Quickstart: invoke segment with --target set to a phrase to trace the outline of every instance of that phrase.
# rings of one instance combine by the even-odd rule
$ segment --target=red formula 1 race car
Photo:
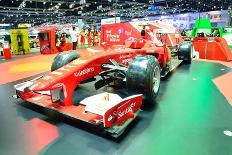
[[[129,124],[129,123],[133,121],[140,111],[142,104],[150,104],[154,102],[160,88],[160,81],[162,70],[165,69],[164,76],[168,66],[164,67],[158,58],[161,51],[156,52],[153,47],[138,49],[134,49],[122,47],[115,48],[106,46],[104,43],[102,48],[90,48],[78,51],[70,51],[61,53],[56,56],[51,67],[51,72],[44,76],[15,85],[16,93],[15,97],[20,98],[36,105],[56,111],[70,117],[86,122],[102,129],[114,137],[120,136]],[[95,94],[88,96],[82,94],[77,90],[84,85],[94,83],[95,88],[98,89],[108,85],[117,85],[125,88],[129,93],[123,97],[117,94],[106,91],[99,94]],[[182,43],[179,48],[178,56],[173,56],[173,58],[169,52],[170,57],[168,59],[167,66],[173,62],[179,62],[178,57],[184,60],[190,61],[189,57],[192,51],[191,45],[188,41],[187,43]],[[79,97],[83,97],[80,99],[75,99]]]

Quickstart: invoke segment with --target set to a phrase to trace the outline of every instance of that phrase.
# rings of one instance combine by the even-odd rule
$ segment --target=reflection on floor
[[[4,84],[7,83],[21,79],[29,77],[34,75],[43,73],[49,71],[50,71],[51,65],[53,58],[57,55],[37,55],[35,56],[34,56],[17,60],[5,63],[0,64],[1,74],[0,80],[0,84]]]
[[[55,115],[49,111],[46,111],[28,106],[28,103],[14,104],[21,102],[11,98],[11,96],[14,92],[12,87],[14,82],[8,83],[4,85],[0,85],[0,124],[2,124],[0,132],[0,146],[1,154],[13,155],[11,154],[23,155],[35,153],[39,153],[43,155],[64,154],[66,155],[77,154],[83,155],[88,154],[100,155],[105,154],[124,154],[169,155],[229,155],[232,151],[232,138],[224,135],[224,131],[232,131],[232,108],[226,99],[217,88],[212,79],[231,73],[231,68],[225,66],[217,63],[194,61],[191,66],[185,65],[181,65],[177,70],[161,83],[161,88],[160,93],[157,99],[157,103],[140,113],[140,117],[131,125],[129,130],[117,141],[97,135],[93,132],[89,132],[83,129],[82,125],[75,122],[69,121],[60,116]],[[231,84],[230,80],[224,84]]]

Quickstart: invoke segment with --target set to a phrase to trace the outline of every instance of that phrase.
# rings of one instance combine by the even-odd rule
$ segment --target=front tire
[[[159,92],[160,86],[160,66],[157,60],[154,56],[146,55],[148,56],[137,56],[132,62],[129,66],[126,77],[128,91],[132,93],[143,94],[143,98],[146,104],[147,103],[154,103],[157,96]]]
[[[80,54],[76,52],[67,52],[63,53],[59,53],[54,59],[51,67],[51,71],[54,71],[62,67],[76,59],[78,59],[80,56]]]

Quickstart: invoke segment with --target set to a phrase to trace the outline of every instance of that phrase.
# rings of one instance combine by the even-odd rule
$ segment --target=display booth
[[[53,54],[58,53],[58,51],[56,47],[56,30],[54,29],[43,29],[43,31],[42,29],[38,35],[40,44],[40,50],[41,54]]]
[[[229,26],[226,27],[219,27],[219,31],[221,31],[221,36],[220,37],[224,38],[229,46],[232,52],[232,26],[229,27]]]
[[[40,50],[41,54],[54,54],[60,52],[67,51],[72,49],[72,44],[70,40],[69,39],[69,35],[68,37],[66,33],[61,33],[55,28],[43,28],[39,31],[41,32],[38,34],[40,45]]]
[[[193,37],[197,37],[202,34],[203,36],[203,33],[205,37],[217,37],[224,38],[231,49],[232,49],[232,40],[231,42],[232,34],[232,27],[228,26],[224,27],[219,26],[217,27],[213,27],[209,18],[200,18],[196,20],[195,21],[195,25],[193,29],[192,28],[191,36]]]
[[[175,27],[160,22],[156,22],[150,21],[148,22],[144,21],[141,21],[137,22],[132,22],[122,23],[108,24],[102,25],[101,34],[101,42],[107,42],[108,44],[115,45],[126,45],[127,47],[134,48],[141,48],[145,46],[162,46],[165,44],[169,46],[176,46],[182,41],[183,41],[181,37],[180,38],[180,33]],[[176,38],[178,33],[178,39]]]
[[[30,52],[29,39],[28,30],[24,29],[13,29],[15,30],[10,30],[11,45],[13,54],[18,55],[25,54],[29,54]]]
[[[193,40],[193,44],[194,48],[199,54],[199,58],[204,59],[214,60],[225,61],[232,61],[232,54],[228,45],[225,39],[224,38],[216,37],[206,37],[202,36],[200,37],[195,37]]]
[[[213,27],[209,18],[200,18],[195,20],[195,25],[191,32],[191,36],[186,36],[185,39],[189,39],[192,40],[194,48],[197,53],[199,53],[199,58],[202,59],[216,60],[223,61],[232,61],[232,55],[230,47],[232,46],[231,38],[232,34],[232,28],[230,27]]]
[[[140,21],[136,22],[118,23],[112,24],[108,24],[102,25],[101,34],[101,45],[105,48],[110,48],[107,46],[116,46],[121,45],[127,48],[138,49],[144,50],[145,49],[150,51],[148,52],[154,53],[157,59],[161,64],[164,69],[162,74],[166,74],[166,70],[168,71],[171,67],[170,63],[172,60],[172,54],[176,55],[176,52],[179,45],[183,40],[181,36],[179,31],[174,27],[170,25],[161,22],[147,21]]]

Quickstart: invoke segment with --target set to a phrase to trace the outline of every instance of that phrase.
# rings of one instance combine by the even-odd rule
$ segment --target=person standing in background
[[[98,44],[99,40],[98,36],[99,38],[98,33],[97,29],[94,29],[93,36],[93,46],[96,46]]]
[[[93,41],[91,30],[92,29],[88,29],[87,35],[88,43],[89,48],[90,47]]]
[[[76,50],[77,46],[77,40],[78,42],[77,37],[77,32],[75,31],[75,27],[72,28],[74,29],[70,31],[70,34],[72,41],[73,50]]]
[[[85,33],[83,29],[80,34],[80,35],[81,48],[84,48],[85,40]]]
[[[218,29],[214,29],[212,35],[212,37],[219,37],[219,30]]]
[[[179,44],[180,42],[180,35],[177,31],[175,34],[176,42],[176,44]]]

